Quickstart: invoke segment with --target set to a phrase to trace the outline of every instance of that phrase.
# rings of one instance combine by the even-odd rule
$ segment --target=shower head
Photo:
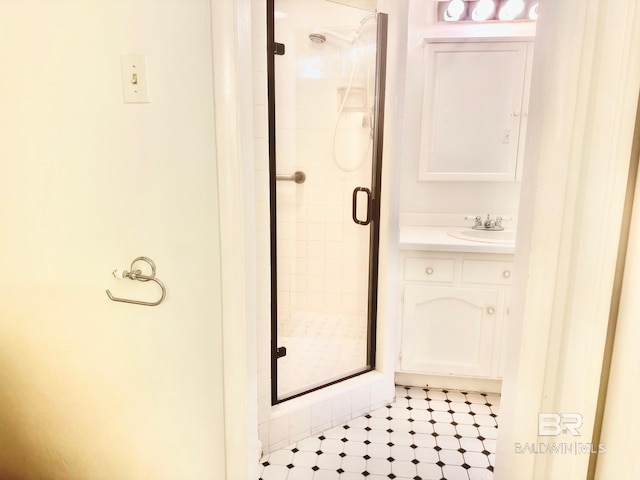
[[[315,32],[313,32],[309,34],[309,40],[315,43],[321,44],[325,42],[326,40],[326,36],[321,33]]]
[[[315,43],[320,44],[325,43],[328,37],[332,37],[348,43],[352,44],[359,38],[359,34],[354,31],[346,35],[341,33],[326,29],[316,29],[309,34],[309,40]]]

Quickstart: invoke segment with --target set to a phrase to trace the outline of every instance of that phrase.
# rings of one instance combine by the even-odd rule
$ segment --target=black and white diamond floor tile
[[[260,480],[492,480],[500,396],[493,394],[397,386],[395,402],[310,438],[265,456],[261,460],[262,472]]]

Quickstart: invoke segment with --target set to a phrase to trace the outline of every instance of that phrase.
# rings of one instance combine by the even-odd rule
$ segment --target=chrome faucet
[[[503,218],[497,215],[495,219],[490,218],[492,217],[488,213],[486,218],[483,222],[480,216],[475,216],[475,225],[471,228],[478,230],[492,230],[494,231],[499,230],[503,230],[502,222]]]
[[[496,224],[496,221],[493,219],[491,219],[489,214],[487,214],[487,217],[485,221],[484,222],[484,227],[488,229],[492,229],[495,228]]]

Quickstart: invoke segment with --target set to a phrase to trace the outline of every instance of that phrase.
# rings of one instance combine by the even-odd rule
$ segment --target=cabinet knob
[[[431,267],[427,267],[426,269],[426,273],[429,275],[433,274],[433,268]]]
[[[487,309],[487,313],[491,315],[492,315],[496,312],[495,311],[494,307],[488,307]]]
[[[505,278],[509,278],[511,276],[511,272],[509,270],[505,270],[503,273],[503,277]]]

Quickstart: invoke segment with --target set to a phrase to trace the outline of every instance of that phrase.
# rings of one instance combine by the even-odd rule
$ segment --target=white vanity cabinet
[[[514,181],[519,180],[526,127],[533,42],[524,41],[437,41],[424,43],[424,85],[420,153],[418,177],[421,181]]]
[[[421,251],[404,251],[401,255],[401,281],[403,286],[401,310],[400,352],[398,366],[398,371],[436,375],[451,375],[472,377],[501,378],[504,325],[508,314],[507,298],[512,276],[513,259],[511,254],[489,254]]]

